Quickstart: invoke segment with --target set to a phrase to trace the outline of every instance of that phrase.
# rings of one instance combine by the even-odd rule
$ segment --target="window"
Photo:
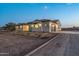
[[[38,25],[41,27],[41,24]]]
[[[35,28],[39,28],[38,23],[37,25],[36,23]]]
[[[22,25],[20,25],[20,28],[22,28]]]
[[[33,23],[31,26],[32,27],[34,27]]]

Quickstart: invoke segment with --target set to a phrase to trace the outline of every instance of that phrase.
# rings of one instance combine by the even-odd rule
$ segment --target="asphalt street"
[[[79,56],[79,34],[77,33],[78,34],[70,32],[68,33],[62,33],[64,32],[61,33],[53,40],[43,47],[34,52],[35,53],[30,54],[30,56]]]

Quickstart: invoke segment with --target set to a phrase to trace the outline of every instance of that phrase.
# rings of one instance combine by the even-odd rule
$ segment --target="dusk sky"
[[[64,4],[60,3],[50,3],[52,4],[48,3],[49,4],[43,3],[38,4],[40,3],[30,3],[26,4],[28,3],[23,4],[25,3],[21,4],[20,3],[18,4],[13,4],[9,3],[11,4],[0,4],[0,25],[2,26],[7,23],[10,22],[20,23],[34,21],[32,20],[39,19],[59,19],[61,23],[62,27],[78,26],[79,26],[79,4],[75,3],[77,4],[69,3],[62,3]]]

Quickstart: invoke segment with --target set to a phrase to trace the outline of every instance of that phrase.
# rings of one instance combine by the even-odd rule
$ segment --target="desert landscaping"
[[[56,34],[54,33],[43,33],[37,32],[39,33],[35,32],[0,32],[0,55],[5,56],[5,55],[8,56],[21,56],[26,54],[38,47],[49,40],[57,35],[57,32]]]

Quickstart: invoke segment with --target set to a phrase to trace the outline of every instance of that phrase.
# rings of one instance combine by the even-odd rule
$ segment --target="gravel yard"
[[[50,39],[57,35],[57,33],[44,33],[30,32],[17,32],[19,33],[15,32],[0,32],[0,55],[5,56],[22,56],[28,53],[36,48]]]

